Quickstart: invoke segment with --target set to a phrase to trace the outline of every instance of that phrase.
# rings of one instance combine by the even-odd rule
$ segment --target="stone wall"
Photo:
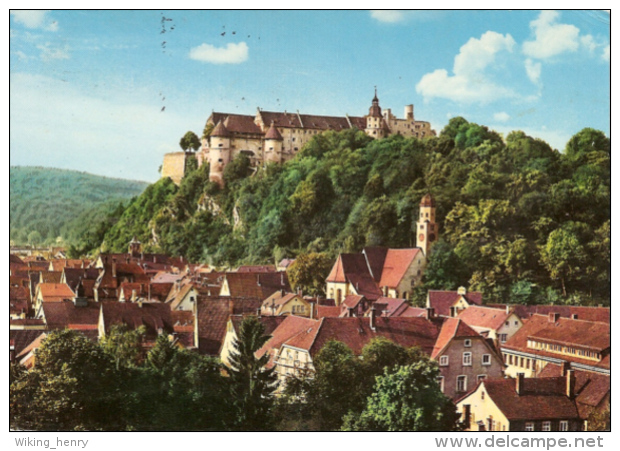
[[[179,185],[184,176],[185,172],[185,167],[187,155],[183,152],[178,152],[176,153],[171,153],[164,155],[163,166],[162,165],[161,178],[169,177],[176,185]]]

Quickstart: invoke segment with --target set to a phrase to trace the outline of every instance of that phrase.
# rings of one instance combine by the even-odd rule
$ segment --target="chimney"
[[[376,331],[376,319],[377,313],[376,306],[373,304],[372,308],[371,306],[370,317],[370,328],[372,331]]]
[[[453,306],[451,306],[450,309],[450,317],[454,317],[453,318],[457,316],[457,307]]]
[[[515,389],[517,394],[519,395],[523,394],[524,390],[524,382],[525,376],[524,378],[524,373],[518,373],[516,379],[516,385]]]
[[[434,318],[435,314],[435,309],[430,307],[427,307],[426,310],[426,315],[427,319],[431,319]]]
[[[143,307],[143,299],[141,298],[139,298],[137,303],[140,309],[141,308]]]
[[[313,302],[311,302],[310,305],[310,319],[314,320],[315,318],[315,312],[316,304]],[[317,301],[318,303],[318,300]]]
[[[567,397],[572,398],[574,398],[575,394],[575,389],[576,381],[575,374],[574,370],[571,369],[567,371],[566,378],[566,393]]]
[[[259,286],[261,286],[260,278],[260,274],[258,274],[257,277],[257,286],[261,287]]]
[[[572,319],[574,320],[578,320],[578,314],[574,313],[571,316]]]
[[[510,305],[508,304],[506,304],[506,314],[510,314]]]
[[[551,323],[555,323],[559,320],[560,316],[560,314],[555,312],[550,312],[549,315],[549,322]]]
[[[566,377],[568,372],[570,369],[571,366],[569,361],[563,361],[562,364],[562,370],[561,375],[564,377]]]

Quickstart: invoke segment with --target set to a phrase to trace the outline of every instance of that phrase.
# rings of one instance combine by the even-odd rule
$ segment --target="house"
[[[308,317],[311,315],[311,303],[304,299],[302,295],[297,293],[287,293],[284,290],[276,292],[264,301],[261,307],[261,316],[275,316],[294,315]]]
[[[559,314],[561,318],[567,318],[598,322],[611,323],[611,311],[609,307],[597,306],[599,307],[576,306],[554,305],[519,305],[497,304],[487,304],[486,307],[503,309],[510,308],[520,318],[525,321],[535,314],[546,315],[550,313],[555,313]]]
[[[30,313],[30,290],[27,288],[20,285],[15,286],[11,283],[9,290],[10,318],[16,319],[20,318],[24,318]]]
[[[468,293],[465,287],[461,287],[456,291],[441,291],[429,290],[427,297],[427,308],[433,308],[437,315],[451,317],[455,317],[463,310],[472,305],[482,305],[482,294],[479,292],[474,292]]]
[[[438,362],[441,374],[439,381],[441,391],[450,398],[456,399],[466,393],[479,382],[487,378],[495,378],[504,376],[504,363],[499,351],[492,342],[478,333],[459,318],[445,318],[431,354],[432,359]]]
[[[37,286],[35,300],[35,313],[39,311],[42,303],[47,302],[63,302],[66,300],[71,300],[75,297],[75,293],[71,290],[69,286],[65,284],[46,283],[42,283]]]
[[[44,333],[38,332],[38,336],[27,345],[18,353],[15,354],[15,362],[19,364],[29,370],[33,368],[35,364],[36,354],[38,349],[46,338],[48,333],[42,332]]]
[[[174,330],[174,324],[169,304],[154,302],[141,302],[133,303],[105,302],[101,304],[98,325],[98,330],[100,339],[108,335],[113,326],[118,325],[125,325],[131,330],[135,330],[144,325],[145,331],[143,346],[147,348],[153,347],[158,336],[164,334],[169,336],[173,336]]]
[[[212,356],[219,356],[226,334],[228,321],[231,315],[241,315],[252,314],[256,315],[260,309],[262,302],[257,299],[253,299],[229,297],[219,297],[199,296],[196,300],[194,342],[200,354]]]
[[[236,272],[241,273],[269,273],[276,272],[276,267],[273,265],[245,265],[238,268]]]
[[[473,305],[459,312],[458,318],[462,320],[479,333],[501,344],[506,343],[523,325],[523,321],[508,306],[504,309],[497,309],[484,307],[476,305]]]
[[[576,399],[582,387],[578,386],[574,372],[570,369],[564,377],[525,378],[522,372],[515,378],[499,378],[482,380],[473,391],[457,401],[457,408],[462,414],[461,418],[467,431],[532,431],[555,432],[584,431],[586,424],[580,414]]]
[[[570,362],[573,368],[604,374],[610,374],[610,324],[566,318],[561,318],[557,312],[546,315],[534,314],[508,341],[501,346],[505,361],[507,365],[506,374],[514,377],[519,373],[524,373],[526,377],[536,377],[549,363],[561,365],[565,362]]]
[[[574,369],[576,383],[576,402],[580,417],[586,421],[590,418],[592,414],[602,412],[610,407],[611,397],[611,379],[610,374],[602,374],[584,370]],[[556,377],[566,376],[567,372],[572,368],[570,362],[565,362],[562,366],[551,364],[546,365],[544,369],[539,373],[539,378]]]
[[[368,299],[363,296],[357,295],[347,295],[341,305],[340,317],[362,317],[370,310],[371,303]]]
[[[164,302],[168,297],[174,285],[170,283],[131,283],[125,282],[120,285],[119,292],[119,302],[137,302],[138,300]]]
[[[95,268],[88,268],[86,269],[65,267],[62,271],[60,283],[66,284],[79,296],[93,298],[92,289],[99,276],[99,270]],[[84,281],[90,281],[85,283]],[[89,296],[86,294],[92,294]]]
[[[244,315],[230,315],[226,328],[226,333],[220,351],[220,360],[225,366],[230,366],[229,359],[230,354],[234,349],[234,344],[239,335],[239,328],[245,317]],[[283,323],[287,316],[261,316],[257,317],[264,327],[264,334],[267,336],[271,336],[274,330]]]
[[[93,301],[76,298],[74,301],[68,300],[62,302],[48,303],[43,303],[39,312],[38,318],[44,321],[47,330],[61,330],[68,329],[77,330],[84,333],[91,338],[98,338],[98,328],[101,305]]]
[[[34,341],[44,333],[44,331],[40,329],[15,329],[11,328],[9,333],[10,347],[10,363],[17,363],[17,356]]]
[[[263,301],[276,292],[283,290],[287,292],[291,292],[287,274],[283,272],[278,273],[274,272],[252,273],[239,273],[227,272],[224,277],[219,295],[221,297],[227,297],[256,299]]]
[[[195,318],[192,311],[173,311],[170,312],[173,325],[173,343],[180,348],[193,350],[196,349],[196,344],[194,340],[195,322]]]
[[[365,248],[360,254],[340,254],[326,280],[328,297],[336,300],[337,305],[341,304],[345,297],[352,294],[362,296],[372,301],[380,297],[407,298],[412,289],[419,283],[426,264],[426,259],[422,250],[418,248],[408,249],[391,249],[380,247]]]

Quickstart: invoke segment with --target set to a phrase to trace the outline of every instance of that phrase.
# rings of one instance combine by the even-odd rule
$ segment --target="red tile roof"
[[[316,313],[316,318],[319,319],[326,317],[339,317],[342,312],[342,308],[338,306],[333,306],[315,305]]]
[[[173,332],[173,322],[170,308],[168,304],[153,302],[134,303],[128,302],[103,302],[101,307],[106,333],[108,333],[113,325],[120,324],[125,324],[131,329],[136,329],[141,326],[146,326],[146,335],[147,340],[154,340],[161,331],[169,334]]]
[[[275,273],[277,268],[273,265],[246,265],[238,268],[236,272],[241,273]]]
[[[507,313],[505,309],[493,309],[474,305],[460,312],[458,317],[471,326],[488,328],[493,330],[497,330],[504,324],[506,320],[513,312]]]
[[[552,305],[510,305],[510,308],[514,310],[515,314],[522,319],[527,319],[536,314],[548,315],[550,313],[558,313],[562,317],[571,319],[573,315],[577,315],[577,319],[588,321],[603,322],[610,324],[611,320],[611,312],[609,307],[595,307]],[[487,307],[496,308],[505,308],[507,304],[488,304]]]
[[[257,356],[261,357],[266,353],[270,353],[271,357],[279,350],[283,343],[289,340],[295,336],[318,325],[320,321],[294,316],[289,316],[272,331],[270,340],[257,352]],[[271,365],[273,365],[273,361],[271,361]]]
[[[428,295],[431,308],[434,308],[437,315],[446,316],[450,316],[450,307],[462,297],[471,305],[482,305],[482,294],[479,292],[466,293],[465,295],[461,295],[456,291],[437,291],[429,290]]]
[[[594,407],[598,406],[605,397],[610,391],[611,381],[609,375],[582,370],[577,369],[573,369],[576,379],[576,387],[575,392],[577,396],[577,402],[585,404]],[[563,371],[562,366],[549,363],[545,367],[540,373],[538,377],[542,378],[547,377],[561,377]]]
[[[91,326],[97,327],[100,313],[101,305],[95,302],[88,302],[87,306],[76,307],[73,302],[69,301],[54,303],[42,303],[42,310],[45,321],[49,330],[68,328],[71,324],[73,329],[87,328]]]
[[[221,121],[224,123],[228,131],[233,134],[243,134],[262,135],[262,130],[256,125],[254,116],[213,112],[208,122],[212,123],[215,125]]]
[[[200,353],[214,356],[219,355],[220,349],[226,334],[226,326],[229,319],[230,315],[256,314],[261,305],[261,301],[254,299],[224,297],[215,297],[199,296],[197,302],[197,323],[199,340],[198,345]]]
[[[431,356],[433,358],[439,356],[446,346],[455,338],[464,338],[468,337],[473,338],[480,338],[481,336],[469,326],[458,318],[445,318],[441,327],[441,330],[433,349]]]
[[[397,288],[413,261],[421,250],[417,248],[412,249],[389,249],[387,252],[379,285],[381,287]]]
[[[528,339],[547,343],[587,349],[606,355],[610,349],[610,324],[561,318],[557,321],[551,321],[549,316],[535,314],[528,320],[524,324],[502,347],[508,350],[515,350],[543,356],[559,358],[568,361],[594,366],[609,368],[609,361],[602,360],[598,362],[566,354],[560,354],[527,347]]]
[[[282,136],[278,130],[274,123],[273,122],[270,126],[270,127],[265,136],[266,141],[267,140],[274,140],[281,141],[283,140]]]
[[[509,421],[520,420],[575,420],[580,418],[575,400],[566,397],[566,377],[557,378],[524,378],[523,383],[523,391],[518,395],[516,391],[516,379],[487,379],[482,382],[488,395],[502,412]]]
[[[43,302],[63,302],[64,300],[71,299],[75,297],[75,293],[70,289],[68,285],[64,284],[44,283],[38,284],[38,289],[43,299]]]
[[[15,354],[16,356],[20,354],[23,350],[35,340],[43,333],[41,330],[16,330],[9,330],[10,340],[10,344],[14,345]]]
[[[252,298],[262,301],[270,296],[277,291],[284,290],[290,292],[291,290],[287,275],[284,271],[279,273],[226,273],[226,280],[227,280],[231,296],[238,298]]]

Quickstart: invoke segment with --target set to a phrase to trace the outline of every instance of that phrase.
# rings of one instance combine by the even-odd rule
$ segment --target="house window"
[[[457,376],[457,384],[456,388],[457,392],[465,392],[467,389],[467,376],[463,375],[459,376]]]
[[[517,326],[519,324],[518,321],[514,321],[514,325]]]
[[[440,366],[448,366],[449,362],[449,357],[447,356],[441,356],[440,359]]]
[[[525,431],[534,431],[534,423],[532,422],[527,422],[525,425]]]
[[[559,426],[559,430],[565,432],[565,431],[569,431],[568,425],[568,421],[560,421]]]
[[[502,343],[506,343],[507,339],[507,334],[500,334],[499,336],[501,344]]]
[[[491,365],[491,355],[487,354],[484,354],[482,357],[482,365]]]
[[[471,347],[472,345],[472,341],[470,339],[466,339],[464,342],[464,347]]]
[[[463,366],[471,366],[472,364],[472,353],[470,352],[465,352],[467,353],[463,353]]]
[[[551,431],[551,422],[549,421],[544,421],[542,424],[542,431],[548,432]]]
[[[485,398],[485,393],[483,390],[481,393],[481,400],[484,400]]]
[[[440,387],[440,390],[443,394],[444,390],[444,378],[443,376],[439,376],[437,379],[439,387]]]

